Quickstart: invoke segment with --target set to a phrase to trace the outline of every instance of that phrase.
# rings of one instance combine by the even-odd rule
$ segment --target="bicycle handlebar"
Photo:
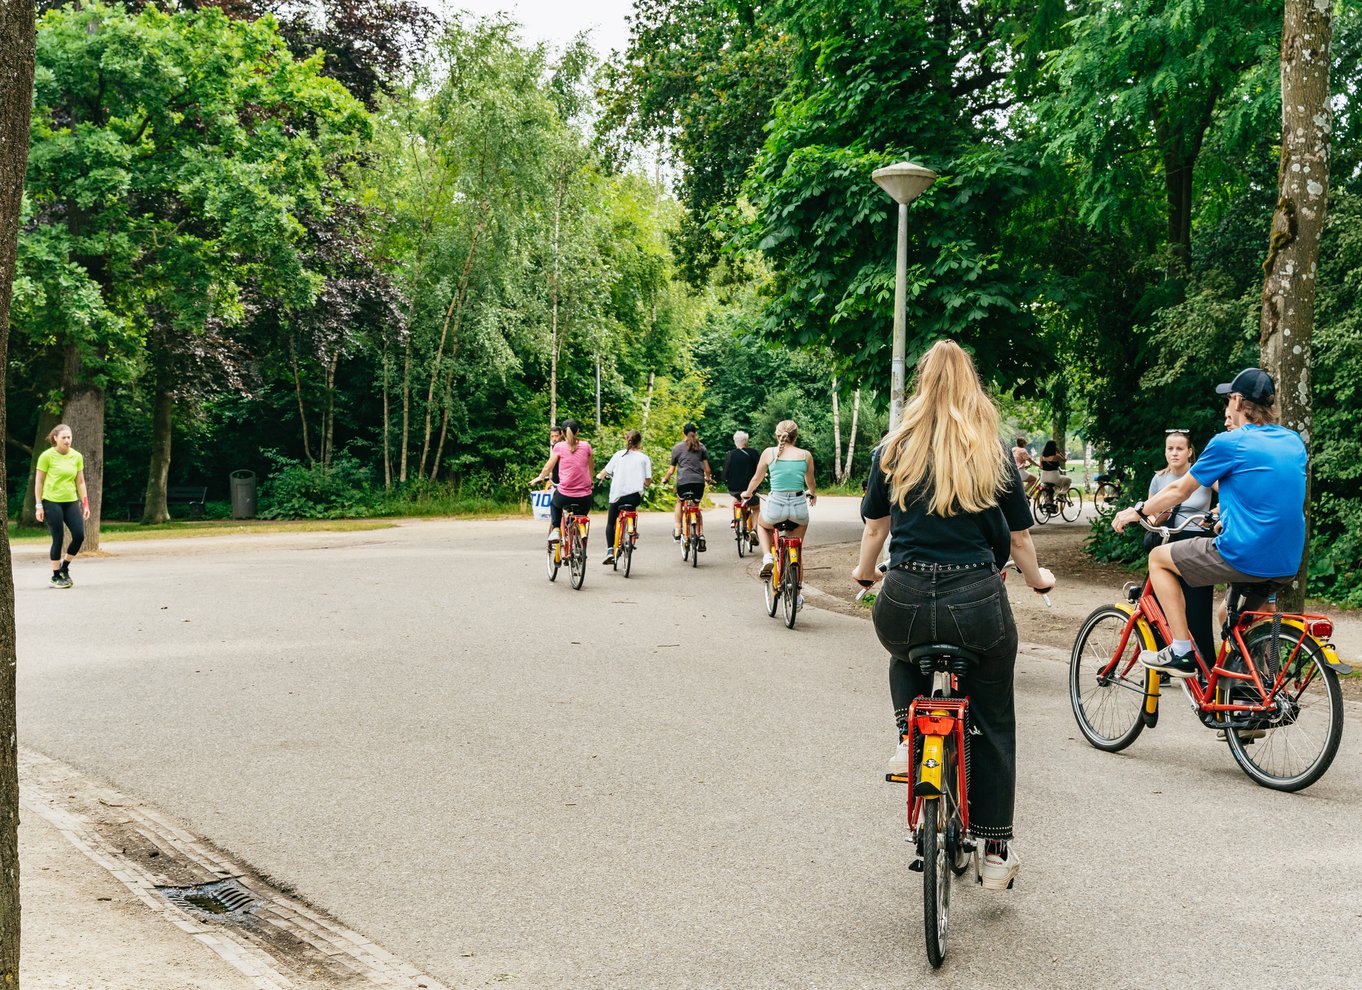
[[[1151,522],[1147,516],[1137,510],[1137,518],[1141,526],[1146,530],[1163,536],[1165,543],[1172,536],[1179,534],[1194,524],[1210,521],[1213,517],[1210,512],[1201,512],[1191,513],[1182,525],[1175,527],[1170,527],[1166,525],[1157,525]]]
[[[1048,608],[1053,608],[1053,604],[1049,592],[1053,590],[1053,586],[1039,589],[1031,589],[1040,595]],[[1019,565],[1014,560],[1010,559],[1005,563],[1001,573],[1005,581],[1006,572],[1009,568],[1019,574],[1023,573]]]

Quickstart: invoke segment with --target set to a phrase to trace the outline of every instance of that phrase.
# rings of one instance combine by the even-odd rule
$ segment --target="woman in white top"
[[[1179,578],[1185,599],[1185,613],[1196,649],[1209,664],[1215,656],[1212,616],[1214,604],[1214,586],[1192,588]],[[1154,475],[1149,486],[1149,497],[1185,476],[1196,459],[1195,449],[1190,440],[1189,430],[1170,429],[1165,431],[1165,451],[1166,467]],[[1175,527],[1183,524],[1191,515],[1212,510],[1213,494],[1209,488],[1200,486],[1183,502],[1154,519],[1157,524]],[[1212,535],[1211,527],[1194,525],[1172,538],[1174,542]],[[1146,549],[1159,537],[1147,537]]]
[[[623,509],[638,509],[644,490],[651,482],[651,462],[649,457],[641,451],[641,433],[637,430],[630,430],[626,436],[626,447],[616,452],[597,476],[598,481],[611,477],[606,537],[607,552],[603,564],[608,565],[614,562],[615,530],[619,513]]]

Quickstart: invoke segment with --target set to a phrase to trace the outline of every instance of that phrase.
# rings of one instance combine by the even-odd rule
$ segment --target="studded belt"
[[[942,573],[968,571],[982,569],[992,569],[995,565],[991,562],[985,562],[950,564],[935,563],[909,560],[902,562],[895,566],[895,569],[919,572]]]

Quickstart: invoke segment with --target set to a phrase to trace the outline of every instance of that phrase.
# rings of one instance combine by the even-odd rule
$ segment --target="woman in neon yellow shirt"
[[[35,474],[36,514],[39,522],[45,522],[52,536],[50,555],[52,567],[51,587],[70,588],[72,584],[69,573],[70,564],[80,550],[84,537],[84,521],[89,518],[89,502],[83,470],[84,464],[82,455],[72,448],[72,431],[67,424],[59,424],[47,435],[51,447],[39,456]],[[71,537],[63,559],[62,542],[64,529],[70,529]]]

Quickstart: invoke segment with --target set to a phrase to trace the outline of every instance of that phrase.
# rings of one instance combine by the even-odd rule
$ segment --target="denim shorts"
[[[809,511],[807,498],[803,492],[771,492],[761,505],[761,517],[764,524],[771,526],[783,522],[791,522],[800,527],[806,527],[809,523]]]

